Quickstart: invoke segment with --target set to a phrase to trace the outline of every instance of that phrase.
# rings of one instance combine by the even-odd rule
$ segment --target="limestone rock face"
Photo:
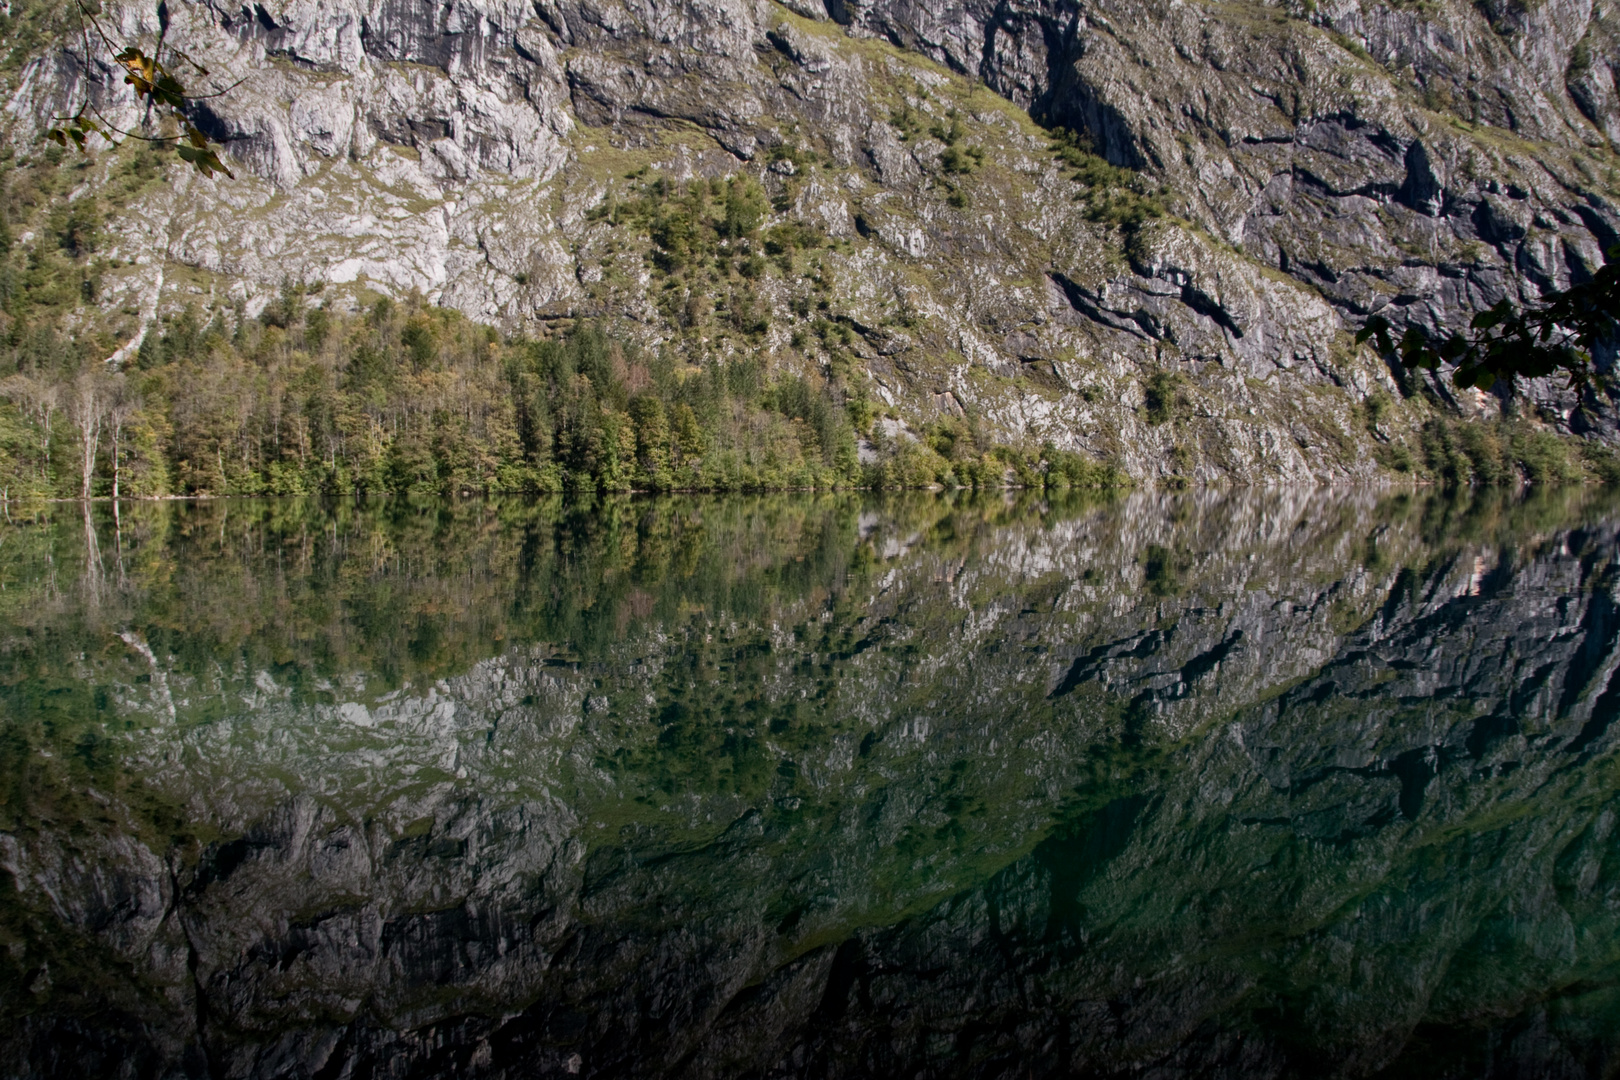
[[[1442,3],[1420,10],[1360,2],[1305,6],[1306,19],[1286,4],[1217,9],[1188,4],[1128,2],[970,5],[931,12],[904,0],[844,11],[854,27],[906,44],[970,74],[1051,121],[1087,131],[1110,161],[1152,171],[1185,197],[1194,220],[1268,264],[1308,282],[1350,316],[1375,311],[1432,325],[1456,321],[1488,297],[1529,298],[1591,272],[1618,237],[1614,181],[1594,174],[1586,147],[1607,151],[1615,119],[1609,100],[1619,53],[1603,6],[1580,2],[1494,8]],[[1523,224],[1539,217],[1542,238],[1525,244],[1526,227],[1495,228],[1500,201],[1512,202]],[[1471,241],[1489,249],[1463,261],[1452,254]]]
[[[149,298],[151,274],[109,275],[107,308],[163,309],[235,298],[254,311],[286,280],[329,284],[329,299],[415,290],[478,319],[539,334],[560,318],[608,317],[649,342],[722,355],[758,348],[788,367],[826,363],[801,341],[817,318],[848,327],[859,381],[911,427],[961,409],[1013,440],[1043,440],[1120,459],[1133,474],[1252,480],[1377,477],[1373,441],[1355,406],[1405,378],[1348,344],[1364,317],[1450,328],[1504,297],[1521,303],[1588,277],[1619,238],[1615,15],[1587,0],[1493,7],[1450,0],[1408,8],[1365,2],[1217,6],[1132,0],[932,4],[741,0],[327,1],[174,5],[170,37],[210,66],[208,85],[232,90],[196,105],[196,120],[252,175],[234,184],[200,180],[177,171],[121,213],[113,259],[189,266]],[[768,273],[756,288],[771,322],[763,341],[737,342],[671,313],[642,259],[652,241],[598,212],[630,194],[628,177],[756,177],[776,204],[766,224],[806,223],[838,242],[824,257],[829,308],[809,312],[801,269]],[[80,43],[42,51],[14,78],[4,115],[19,146],[86,93],[129,124],[140,118],[103,56],[85,83]],[[1031,119],[1076,130],[1169,213],[1146,223],[1111,216],[1077,186]],[[1612,405],[1550,385],[1532,385],[1527,411],[1562,429],[1611,430]],[[1192,407],[1174,426],[1145,422],[1142,386],[1160,370],[1186,376]],[[127,38],[156,34],[156,15],[134,2],[108,9]],[[1489,414],[1501,401],[1453,402]]]

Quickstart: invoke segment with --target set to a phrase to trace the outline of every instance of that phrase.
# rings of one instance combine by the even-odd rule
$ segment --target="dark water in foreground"
[[[292,1077],[1608,1076],[1620,1071],[1619,510],[1588,491],[1518,499],[1274,493],[1139,495],[1101,504],[989,498],[788,497],[563,503],[220,503],[147,505],[0,528],[0,1074],[11,1076]]]

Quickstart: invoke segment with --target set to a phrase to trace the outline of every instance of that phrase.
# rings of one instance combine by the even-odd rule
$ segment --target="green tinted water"
[[[1614,832],[1618,514],[1591,492],[1472,499],[1276,492],[1080,501],[927,495],[513,502],[213,502],[62,508],[0,530],[0,853],[11,881],[0,915],[4,1060],[13,1075],[1016,1075],[1466,1075],[1613,1070],[1620,1026],[1620,837]]]

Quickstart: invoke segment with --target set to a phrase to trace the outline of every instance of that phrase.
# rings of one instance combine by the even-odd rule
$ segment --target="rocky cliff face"
[[[1367,1075],[1421,1073],[1438,1059],[1460,1075],[1601,1073],[1613,1056],[1620,884],[1614,826],[1614,524],[1592,507],[1350,503],[1297,497],[1136,499],[1113,507],[1024,519],[998,506],[861,508],[831,500],[800,516],[760,508],[671,531],[641,523],[634,588],[592,575],[591,621],[549,642],[516,630],[524,598],[554,590],[546,549],[577,577],[595,545],[566,521],[503,532],[442,518],[430,559],[394,524],[192,517],[151,534],[200,559],[191,602],[142,571],[132,542],[129,585],[29,581],[55,591],[7,639],[8,768],[28,782],[7,798],[3,1055],[8,1075],[317,1076]],[[484,614],[467,607],[469,660],[428,685],[379,693],[320,620],[335,602],[352,634],[396,599],[391,561],[419,582],[403,609],[432,608],[436,581],[494,585],[513,644],[489,647]],[[202,614],[221,593],[251,597],[214,626]],[[69,802],[61,778],[82,767],[89,796]],[[738,561],[766,533],[786,555]],[[646,574],[675,548],[679,575]],[[614,534],[601,552],[636,549]]]
[[[177,5],[171,34],[235,90],[199,105],[198,118],[253,175],[234,184],[171,174],[120,212],[105,309],[124,334],[188,300],[262,305],[285,279],[329,285],[331,298],[416,289],[477,318],[536,333],[566,317],[605,316],[693,357],[762,350],[778,365],[843,372],[911,427],[965,412],[1011,440],[1045,441],[1118,459],[1137,477],[1374,478],[1380,443],[1422,421],[1431,403],[1407,403],[1371,431],[1358,403],[1409,383],[1348,343],[1364,316],[1452,327],[1504,296],[1521,302],[1588,276],[1620,235],[1614,151],[1616,31],[1604,5],[1331,4],[979,3],[503,3]],[[710,303],[736,284],[729,270],[673,296],[651,260],[655,242],[611,211],[653,177],[676,181],[741,174],[757,177],[775,203],[767,223],[810,230],[817,255],[753,264],[746,286],[768,325],[757,337],[728,332]],[[82,86],[80,45],[42,52],[15,76],[7,116],[18,145],[85,91],[133,121],[128,95],[97,57],[98,80]],[[1538,384],[1521,411],[1566,430],[1608,431],[1611,406]],[[1080,132],[1096,155],[1058,157],[1031,117]],[[1153,376],[1185,379],[1173,423],[1154,407]],[[1500,399],[1452,396],[1438,381],[1431,396],[1467,412],[1496,413]],[[151,11],[110,8],[129,38],[157,30]]]

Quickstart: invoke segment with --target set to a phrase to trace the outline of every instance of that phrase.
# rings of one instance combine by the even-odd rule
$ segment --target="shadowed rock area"
[[[1521,499],[1247,493],[1060,503],[942,496],[467,502],[147,504],[118,518],[62,515],[8,526],[0,552],[0,754],[4,754],[0,1061],[8,1075],[169,1077],[580,1076],[1591,1076],[1613,1069],[1620,1016],[1620,849],[1615,848],[1616,542],[1620,521],[1609,503],[1569,489]]]

